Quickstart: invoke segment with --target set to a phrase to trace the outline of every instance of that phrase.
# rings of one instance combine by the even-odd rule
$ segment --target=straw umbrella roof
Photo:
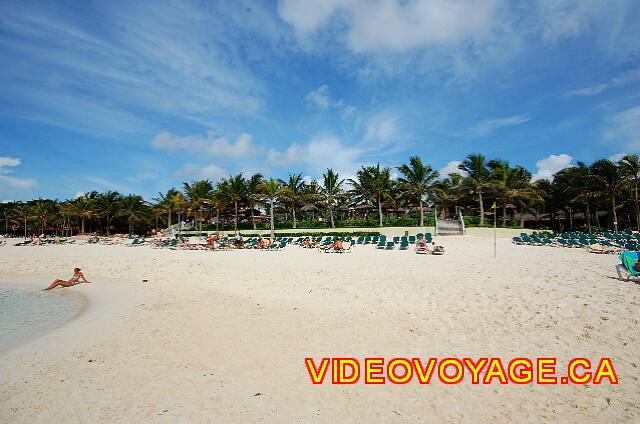
[[[350,211],[348,210],[352,209],[345,205],[343,205],[338,207],[337,206],[336,210],[341,211]]]
[[[415,206],[410,209],[411,212],[420,212],[420,208],[419,206]],[[423,211],[427,212],[428,211],[433,211],[433,208],[427,206],[423,206]]]
[[[315,205],[311,204],[305,204],[304,206],[299,209],[299,211],[304,212],[313,211],[317,211],[318,209]]]
[[[364,203],[359,205],[358,205],[354,207],[354,209],[359,210],[367,210],[374,209],[374,207],[373,206],[369,204]]]

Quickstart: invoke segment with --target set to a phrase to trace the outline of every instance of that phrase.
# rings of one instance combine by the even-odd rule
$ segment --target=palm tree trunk
[[[586,213],[587,223],[589,234],[591,234],[591,220],[590,203],[588,199],[587,198],[586,207]]]
[[[378,195],[378,203],[379,221],[379,226],[382,227],[383,225],[383,220],[381,204],[381,197],[382,196]]]
[[[618,230],[618,222],[616,210],[615,195],[613,195],[612,198],[613,223],[614,227],[614,231],[617,232]]]
[[[26,240],[27,237],[27,220],[25,216],[24,223],[24,236]]]
[[[85,220],[83,217],[81,220],[81,234],[83,234],[84,236],[85,230]]]
[[[573,210],[571,206],[569,206],[569,212],[570,226],[570,230],[573,231],[573,225],[574,227],[573,218]]]
[[[220,212],[219,208],[216,208],[216,235],[220,234],[219,233],[219,228]]]
[[[506,212],[506,204],[504,201],[502,204],[502,227],[506,227],[506,219],[507,221]]]
[[[482,193],[480,190],[478,193],[479,197],[479,201],[480,217],[480,227],[483,227],[484,225],[484,209],[483,202]]]
[[[133,222],[130,216],[129,221],[129,235],[132,235],[133,233]]]
[[[234,231],[237,232],[238,216],[238,205],[237,201],[234,201],[235,215],[234,227]]]
[[[254,214],[254,209],[253,205],[250,205],[251,211],[251,217],[253,230],[256,230],[256,226]]]
[[[270,201],[270,221],[271,239],[273,240],[275,239],[275,235],[274,214],[274,200],[273,197]]]
[[[420,215],[420,227],[423,227],[424,225],[424,214],[422,198],[419,199]]]
[[[524,229],[524,216],[525,210],[524,203],[521,203],[521,209],[520,224],[520,228]]]
[[[637,226],[637,230],[640,231],[640,207],[639,203],[638,186],[637,181],[634,181],[634,193],[636,221]]]
[[[293,229],[296,229],[297,227],[296,215],[295,204],[292,204],[292,209],[293,225]]]
[[[167,216],[167,228],[171,227],[172,223],[171,210],[169,210]]]
[[[333,211],[331,207],[332,206],[329,206],[330,220],[332,229],[333,228],[335,228],[334,218],[333,215]]]

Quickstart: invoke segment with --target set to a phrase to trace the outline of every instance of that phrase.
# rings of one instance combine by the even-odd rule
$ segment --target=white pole
[[[497,214],[497,209],[498,208],[494,207],[494,252],[494,258],[498,257],[497,256],[497,218],[496,220]]]

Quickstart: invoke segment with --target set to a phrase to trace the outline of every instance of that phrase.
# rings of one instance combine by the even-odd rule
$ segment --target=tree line
[[[552,179],[533,180],[530,172],[523,167],[498,159],[488,160],[483,154],[470,154],[459,166],[457,172],[442,176],[416,155],[394,170],[379,165],[361,166],[353,179],[345,179],[332,169],[327,169],[318,181],[305,181],[300,173],[291,173],[286,179],[264,178],[260,173],[246,177],[242,173],[214,182],[206,179],[183,183],[181,190],[173,188],[148,202],[136,194],[123,195],[114,191],[86,193],[78,198],[66,200],[38,199],[25,202],[7,202],[0,205],[0,217],[4,222],[4,234],[29,234],[54,233],[62,236],[90,232],[110,234],[116,231],[132,234],[155,228],[169,227],[185,217],[198,223],[213,222],[216,229],[265,228],[264,218],[268,216],[268,227],[273,231],[278,226],[297,228],[302,214],[306,226],[353,226],[357,216],[360,224],[381,226],[400,222],[406,225],[425,226],[428,212],[436,211],[441,216],[457,216],[461,211],[468,219],[467,225],[487,226],[489,215],[499,216],[500,225],[568,230],[592,228],[617,230],[633,228],[640,230],[640,211],[638,195],[640,180],[640,159],[635,155],[628,155],[616,162],[604,158],[589,165],[579,162],[554,174]]]

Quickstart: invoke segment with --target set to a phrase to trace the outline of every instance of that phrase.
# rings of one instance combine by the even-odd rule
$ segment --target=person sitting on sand
[[[48,287],[42,290],[49,290],[59,286],[66,287],[71,287],[81,283],[81,280],[86,283],[90,283],[84,276],[80,268],[74,268],[74,273],[71,279],[67,280],[57,279],[52,282]]]
[[[428,250],[427,245],[424,238],[421,235],[418,239],[417,244],[417,250]]]
[[[331,249],[338,251],[343,249],[343,243],[341,239],[339,238],[336,239],[336,240],[325,248],[325,250],[333,250]]]
[[[260,249],[264,249],[268,248],[271,244],[271,239],[269,238],[261,238],[258,244],[258,248]]]

